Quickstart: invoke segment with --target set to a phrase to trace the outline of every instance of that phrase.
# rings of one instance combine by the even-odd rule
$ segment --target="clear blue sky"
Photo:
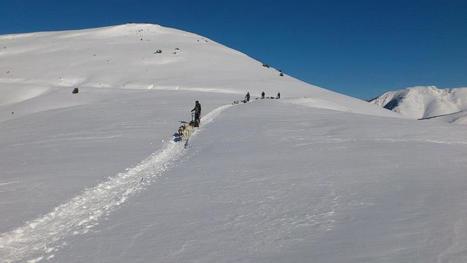
[[[373,0],[265,1],[244,0],[228,1],[201,1],[170,0],[160,1],[130,0],[99,1],[95,0],[60,1],[48,0],[1,0],[0,5],[0,34],[24,32],[85,28],[135,22],[155,23],[197,33],[215,40],[283,70],[289,74],[310,83],[353,96],[366,99],[373,97],[387,90],[416,85],[435,85],[446,88],[467,86],[467,0],[387,0],[383,1]]]

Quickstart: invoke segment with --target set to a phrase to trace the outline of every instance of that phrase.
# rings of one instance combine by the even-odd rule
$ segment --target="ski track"
[[[185,152],[183,143],[174,143],[170,141],[165,144],[162,149],[152,154],[134,167],[126,170],[93,187],[85,189],[82,193],[63,204],[56,207],[52,211],[45,215],[28,222],[24,225],[14,230],[0,234],[0,262],[36,262],[53,259],[55,251],[66,245],[65,239],[70,236],[86,234],[97,225],[102,218],[107,216],[130,198],[142,191],[168,170],[173,167],[175,162],[182,157]],[[223,111],[233,105],[225,105],[215,109],[202,118],[203,125],[200,130],[207,124],[211,122]],[[192,136],[198,134],[198,129]]]

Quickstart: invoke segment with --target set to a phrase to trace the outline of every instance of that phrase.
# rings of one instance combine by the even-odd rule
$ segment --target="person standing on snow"
[[[261,94],[261,99],[264,99],[265,98],[265,94],[264,90]]]
[[[250,94],[248,91],[245,97],[245,102],[249,102],[250,98]]]
[[[195,113],[194,114],[195,127],[199,127],[200,122],[201,110],[201,105],[198,100],[197,102],[196,100],[195,105],[195,107],[190,111]]]
[[[278,93],[276,97],[276,99],[280,99],[280,93]]]

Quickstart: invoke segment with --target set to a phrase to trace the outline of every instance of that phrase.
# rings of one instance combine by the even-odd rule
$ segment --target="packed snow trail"
[[[123,172],[94,187],[87,189],[81,194],[73,198],[69,201],[53,209],[53,211],[43,216],[28,222],[24,225],[14,230],[0,235],[0,256],[1,262],[22,262],[29,260],[28,262],[37,262],[55,257],[53,252],[66,245],[65,240],[67,236],[85,234],[98,224],[99,220],[117,208],[131,197],[140,192],[171,168],[174,164],[185,152],[183,143],[167,142],[161,150],[154,153],[134,167]],[[223,111],[232,105],[225,105],[215,109],[202,118],[203,126],[211,122]],[[195,131],[193,136],[199,131]]]

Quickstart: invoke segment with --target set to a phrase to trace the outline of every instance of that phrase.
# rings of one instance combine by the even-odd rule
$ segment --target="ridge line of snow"
[[[156,86],[152,84],[148,86],[147,87],[148,90],[157,90],[178,91],[190,91],[203,92],[214,93],[235,94],[243,94],[243,92],[229,89],[213,88],[190,87],[170,86]]]
[[[454,115],[467,111],[465,110],[460,110],[460,111],[449,113],[433,116],[421,118],[417,120],[426,120],[442,117]]]
[[[333,101],[325,98],[309,97],[301,97],[299,98],[289,98],[281,99],[280,102],[304,107],[320,109],[330,110],[355,114],[374,115],[374,113],[368,112],[363,112],[358,109],[353,109],[337,102],[333,102]],[[389,111],[385,114],[378,115],[382,117],[401,118],[405,118],[401,115],[394,114]],[[378,106],[374,105],[376,110]]]
[[[52,82],[39,79],[32,79],[10,78],[0,78],[0,83],[5,84],[11,84],[34,85],[34,88],[38,89],[37,85],[42,86],[47,86],[48,88],[42,88],[49,90],[50,88],[48,87],[67,88],[75,87],[84,88],[92,87],[101,88],[109,88],[113,84],[100,82],[98,83],[88,82],[86,78],[82,78],[62,79],[57,82]],[[186,87],[175,85],[161,85],[137,83],[126,83],[119,87],[119,89],[137,89],[177,91],[185,91],[208,92],[212,93],[235,94],[243,94],[243,91],[234,90],[226,88],[220,88],[208,87],[208,88],[192,86],[193,87]]]
[[[52,259],[55,251],[66,245],[64,239],[70,236],[86,234],[92,228],[96,226],[103,217],[107,216],[130,198],[142,191],[168,170],[174,166],[175,161],[179,160],[185,152],[182,143],[175,143],[168,141],[162,149],[152,154],[134,167],[126,170],[93,187],[86,189],[80,194],[68,201],[56,207],[49,213],[26,223],[26,224],[11,231],[0,234],[0,257],[3,262],[23,262],[27,259],[34,258],[26,262],[38,262],[44,259]],[[202,119],[203,127],[211,122],[220,114],[233,105],[223,105],[206,114]],[[197,135],[197,131],[192,136]]]

